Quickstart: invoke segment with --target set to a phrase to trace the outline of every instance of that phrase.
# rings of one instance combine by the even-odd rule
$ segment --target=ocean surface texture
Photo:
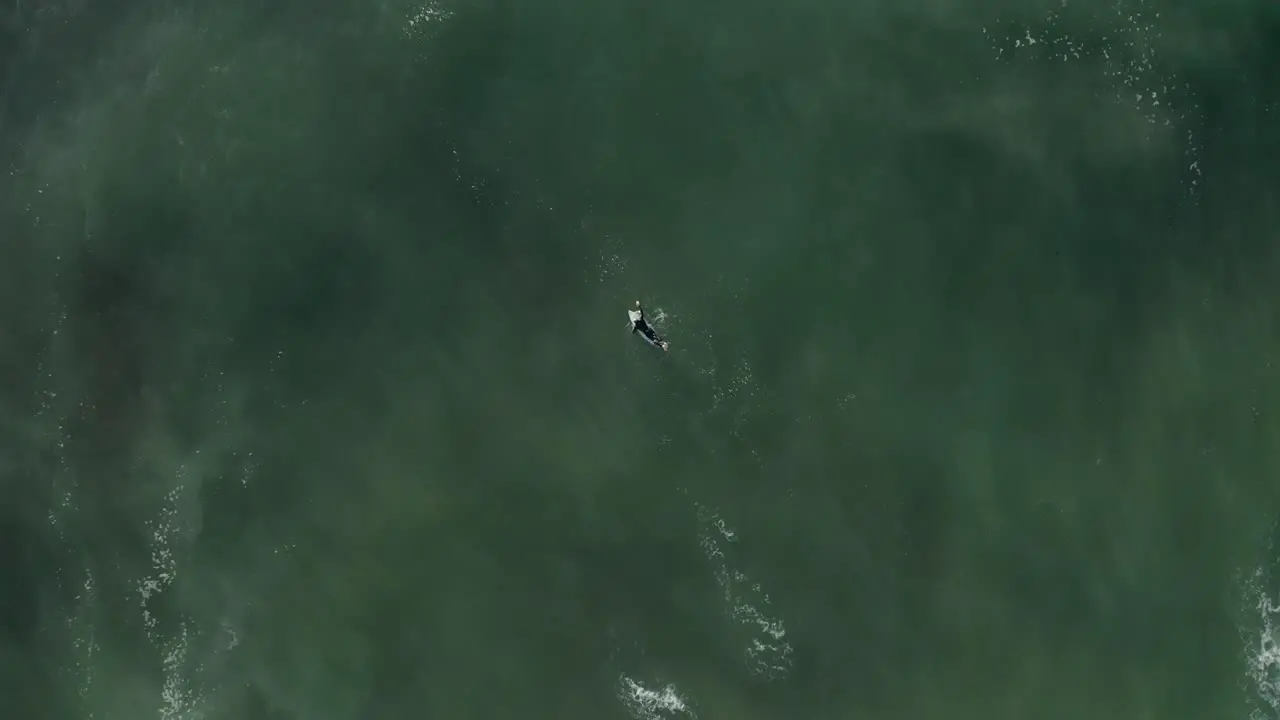
[[[1280,9],[1274,0],[398,0],[0,0],[0,718],[32,720],[1277,720],[1280,710]],[[658,352],[628,333],[626,310],[639,298],[671,351]]]

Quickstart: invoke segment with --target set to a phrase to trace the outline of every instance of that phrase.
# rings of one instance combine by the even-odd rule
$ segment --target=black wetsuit
[[[646,321],[643,318],[635,323],[635,329],[656,342],[658,339],[656,333],[651,326],[648,325]]]
[[[640,313],[640,318],[634,321],[632,327],[633,332],[640,332],[654,344],[661,345],[663,340],[647,322],[643,314],[642,308],[637,311]]]

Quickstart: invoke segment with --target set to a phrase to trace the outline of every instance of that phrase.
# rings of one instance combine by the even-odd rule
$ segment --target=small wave
[[[716,579],[723,592],[730,616],[747,630],[750,636],[745,652],[746,663],[753,673],[770,680],[782,679],[792,667],[792,647],[786,639],[786,629],[782,620],[770,614],[770,598],[759,583],[752,582],[745,574],[730,567],[724,546],[737,543],[737,535],[719,515],[697,505],[698,517],[710,530],[702,534],[701,545],[704,553],[713,566]]]

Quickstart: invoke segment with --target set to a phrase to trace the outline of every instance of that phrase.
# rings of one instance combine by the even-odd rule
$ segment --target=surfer
[[[652,327],[647,322],[645,318],[643,309],[638,299],[635,304],[635,308],[628,311],[630,328],[633,333],[639,332],[651,345],[658,347],[665,351],[668,349],[668,343],[660,337]]]

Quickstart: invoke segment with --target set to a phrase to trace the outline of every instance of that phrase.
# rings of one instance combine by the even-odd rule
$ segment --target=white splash
[[[199,709],[204,699],[201,693],[185,675],[184,669],[189,643],[189,628],[185,620],[180,623],[176,633],[166,638],[159,628],[159,621],[149,607],[150,602],[170,587],[177,577],[177,562],[170,544],[180,531],[179,505],[184,491],[183,480],[186,474],[185,465],[178,470],[179,484],[169,492],[157,519],[146,524],[152,535],[152,573],[138,582],[137,587],[144,624],[149,638],[161,654],[164,677],[159,715],[162,720],[198,720],[204,715]]]
[[[635,720],[671,720],[678,717],[695,718],[696,715],[685,700],[680,696],[673,685],[667,684],[657,690],[648,689],[632,678],[622,675],[619,679],[618,696]]]
[[[731,569],[725,548],[737,542],[737,535],[720,516],[698,505],[697,510],[699,519],[706,528],[702,535],[700,543],[724,595],[730,616],[744,627],[750,635],[745,652],[746,663],[752,672],[769,680],[780,679],[788,673],[792,665],[792,648],[787,640],[783,620],[770,615],[770,598],[759,583],[752,582],[744,573]]]
[[[700,523],[699,544],[712,567],[715,578],[723,593],[728,615],[745,629],[748,636],[743,652],[744,663],[750,672],[767,681],[780,680],[788,674],[792,666],[792,648],[786,639],[786,630],[782,620],[770,614],[770,599],[759,583],[753,583],[744,573],[731,569],[726,549],[738,541],[737,533],[717,514],[696,503],[695,508]],[[635,720],[673,720],[677,718],[696,718],[696,713],[690,704],[677,690],[674,684],[666,683],[657,688],[649,687],[624,674],[619,676],[618,697]]]
[[[419,37],[430,30],[443,21],[448,19],[452,16],[452,12],[442,9],[438,2],[431,1],[415,9],[406,19],[404,30],[406,36]]]
[[[178,513],[177,505],[183,490],[183,485],[178,485],[166,495],[166,503],[161,511],[157,520],[147,522],[147,526],[152,534],[152,548],[151,557],[153,574],[139,581],[137,588],[147,629],[153,629],[155,621],[148,611],[148,601],[169,587],[176,577],[176,562],[169,545],[177,530],[176,517]]]
[[[1265,588],[1266,575],[1261,567],[1240,582],[1246,604],[1245,611],[1252,615],[1249,622],[1239,630],[1244,649],[1247,677],[1252,684],[1250,720],[1273,720],[1280,717],[1280,639],[1276,622],[1280,614],[1280,604],[1268,594]]]
[[[164,683],[161,691],[162,705],[159,713],[161,720],[201,720],[205,713],[201,710],[204,700],[203,695],[184,675],[183,668],[186,661],[189,644],[188,623],[182,622],[177,634],[163,643],[162,665],[164,672]]]
[[[656,308],[653,313],[652,320],[655,327],[665,328],[668,324],[670,317],[664,308]]]

